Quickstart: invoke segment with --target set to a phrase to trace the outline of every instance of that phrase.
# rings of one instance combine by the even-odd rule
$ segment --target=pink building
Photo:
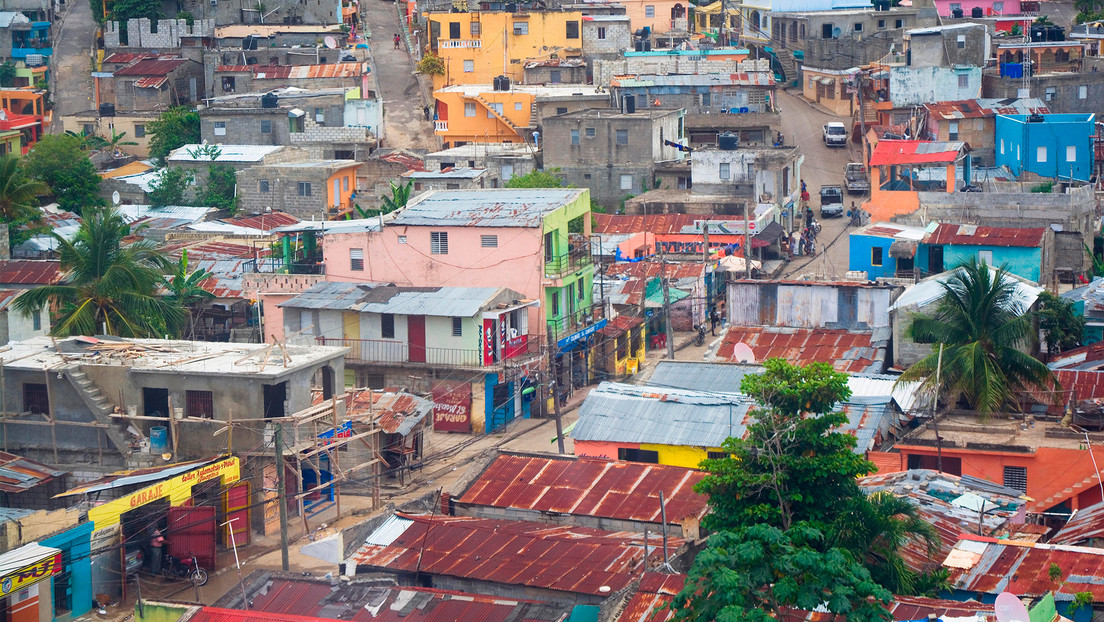
[[[982,13],[979,17],[988,17],[1006,15],[1021,15],[1021,0],[934,0],[938,12],[941,17],[950,17],[955,16],[955,9],[961,9],[963,18],[974,16],[974,8],[980,8]]]

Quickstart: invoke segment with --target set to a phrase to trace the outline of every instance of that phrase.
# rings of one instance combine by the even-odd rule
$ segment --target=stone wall
[[[181,48],[181,36],[198,37],[213,37],[215,33],[215,23],[214,19],[202,20],[195,20],[190,27],[185,19],[165,19],[154,22],[147,18],[129,19],[126,26],[127,36],[126,46],[121,41],[122,29],[119,22],[115,21],[104,22],[104,47],[109,50],[121,47],[140,47],[161,49],[170,48]]]
[[[923,226],[930,222],[954,222],[1003,227],[1049,227],[1053,224],[1061,224],[1066,231],[1076,231],[1086,235],[1091,235],[1096,206],[1095,196],[1091,186],[1070,189],[1068,193],[990,192],[973,193],[919,192],[920,209],[913,213],[893,218],[898,223]]]

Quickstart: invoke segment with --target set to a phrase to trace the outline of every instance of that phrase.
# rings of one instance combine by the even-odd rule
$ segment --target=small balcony
[[[434,122],[434,126],[435,132],[448,132],[448,126],[447,121],[441,121],[439,120]]]
[[[438,39],[438,49],[481,49],[481,40],[477,39]]]
[[[567,253],[560,255],[545,255],[545,277],[550,278],[557,278],[591,265],[592,261],[588,245],[578,244]]]
[[[520,335],[506,341],[499,352],[482,352],[477,349],[460,349],[431,347],[393,340],[347,339],[316,337],[318,345],[346,347],[351,350],[345,359],[350,362],[403,366],[449,367],[455,368],[486,369],[511,360],[519,360],[525,357],[540,355],[543,342],[540,335]]]

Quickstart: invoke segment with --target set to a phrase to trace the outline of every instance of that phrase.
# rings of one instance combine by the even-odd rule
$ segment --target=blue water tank
[[[163,426],[153,426],[150,430],[150,454],[162,454],[167,453],[169,449],[168,440],[168,434],[167,427]]]

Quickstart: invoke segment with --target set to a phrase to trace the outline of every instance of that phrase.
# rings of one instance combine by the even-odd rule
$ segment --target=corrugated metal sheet
[[[945,291],[942,284],[957,272],[953,270],[929,277],[907,288],[888,309],[892,311],[914,305],[923,307],[940,299]],[[1014,301],[1024,309],[1030,308],[1044,289],[1031,282],[1011,274],[1005,275],[1013,284]],[[991,267],[990,272],[995,276],[997,269]]]
[[[663,87],[675,86],[680,87],[742,86],[756,86],[767,87],[775,84],[773,73],[765,72],[744,72],[729,74],[712,73],[700,74],[682,74],[660,75],[639,74],[632,76],[623,76],[614,78],[609,84],[614,87],[635,88],[656,86]]]
[[[357,422],[376,421],[385,433],[406,436],[432,412],[433,404],[431,400],[402,391],[375,391],[368,389],[349,389],[344,393],[347,419]],[[323,395],[321,391],[315,391],[312,396],[314,405],[322,403]]]
[[[22,290],[4,290],[0,289],[0,311],[4,311],[7,307]]]
[[[476,315],[507,290],[490,287],[442,287],[428,288],[398,287],[386,284],[329,282],[316,283],[298,296],[277,305],[281,307],[356,311],[366,313],[452,317],[472,317]],[[514,292],[518,300],[522,300],[521,295]]]
[[[578,199],[585,190],[571,189],[482,189],[478,190],[449,190],[429,192],[414,198],[392,223],[396,226],[438,226],[521,227],[530,228],[543,226],[544,217]]]
[[[579,420],[571,434],[575,440],[632,443],[650,443],[679,446],[718,447],[730,436],[743,437],[750,419],[748,413],[753,401],[744,396],[711,392],[700,392],[603,382],[587,396],[580,408]]]
[[[905,164],[929,164],[954,162],[963,148],[965,143],[961,142],[947,142],[904,140],[880,140],[871,155],[870,166]]]
[[[243,145],[221,144],[217,146],[221,151],[217,158],[218,162],[259,162],[269,155],[284,148],[278,145]],[[213,161],[209,154],[204,153],[198,158],[193,153],[199,154],[203,145],[195,144],[188,144],[172,151],[166,159],[170,162],[190,162]]]
[[[392,515],[379,527],[366,538],[365,544],[379,546],[389,546],[413,524],[413,521],[396,515]]]
[[[603,585],[615,592],[629,585],[639,573],[644,562],[643,534],[632,532],[614,532],[578,527],[553,526],[529,522],[426,515],[401,515],[413,522],[388,546],[366,544],[356,551],[347,563],[354,563],[358,569],[409,572],[417,571],[491,582],[594,595],[604,595]],[[648,564],[663,559],[663,553],[654,538],[649,544]],[[668,553],[673,554],[684,544],[681,538],[669,538]]]
[[[757,361],[763,361],[769,358],[782,358],[794,364],[805,364],[813,362],[828,362],[838,371],[852,373],[881,373],[884,368],[889,335],[887,330],[883,338],[870,331],[851,331],[840,329],[828,329],[778,328],[767,326],[732,326],[727,331],[717,353],[718,358],[735,361],[733,353],[736,343],[743,343],[751,348]]]
[[[114,71],[115,77],[126,76],[166,76],[174,70],[184,64],[190,62],[186,59],[175,57],[159,57],[157,58],[145,58]]]
[[[60,263],[56,261],[22,260],[6,260],[0,262],[0,285],[39,285],[52,284],[58,280]]]
[[[130,485],[151,482],[171,477],[213,462],[216,459],[206,459],[179,463],[163,466],[120,471],[83,484],[56,496],[57,497],[92,493]]]
[[[279,211],[272,211],[274,212],[237,218],[226,221],[229,224],[237,226],[265,231],[269,231],[276,227],[288,225],[293,225],[299,223],[299,219],[287,213]]]
[[[846,328],[866,330],[889,326],[889,314],[886,310],[890,299],[890,289],[829,284],[801,284],[749,282],[735,282],[728,285],[728,319],[735,326],[778,326],[806,328]]]
[[[1095,540],[1104,538],[1104,503],[1099,503],[1077,510],[1068,522],[1048,541],[1053,544],[1060,544],[1077,545],[1089,540]]]
[[[645,573],[635,591],[616,620],[616,622],[665,622],[673,616],[675,612],[666,609],[677,593],[681,591],[685,583],[686,575],[677,574]]]
[[[47,465],[12,454],[0,451],[0,491],[11,493],[20,493],[31,489],[40,484],[48,482],[54,478],[65,475],[67,471],[55,469]]]
[[[924,243],[934,245],[967,245],[1013,247],[1041,247],[1046,233],[1046,228],[1017,228],[948,224],[940,224],[934,231],[927,236]]]
[[[1030,114],[1034,113],[1045,114],[1049,112],[1043,101],[1037,98],[1011,99],[999,99],[988,98],[957,101],[948,101],[928,103],[924,105],[930,115],[945,120],[992,117],[1007,114]]]
[[[1104,602],[1104,549],[1097,549],[1064,545],[1040,545],[1033,543],[1002,541],[974,536],[964,536],[954,549],[959,552],[969,541],[985,543],[985,547],[980,557],[956,556],[968,562],[977,559],[974,563],[965,568],[944,564],[950,572],[950,580],[955,589],[994,595],[1002,591],[1008,591],[1025,596],[1040,596],[1052,591],[1057,601],[1070,601],[1077,592],[1090,592],[1095,603]],[[1062,571],[1062,578],[1058,581],[1052,580],[1048,574],[1052,564],[1056,564]]]
[[[372,284],[323,281],[313,285],[302,293],[276,306],[286,308],[341,310],[347,310],[351,311],[359,309],[359,302],[370,288]]]
[[[605,234],[627,234],[647,232],[658,234],[700,233],[700,228],[695,225],[704,221],[717,221],[723,223],[742,221],[742,217],[722,216],[707,216],[691,214],[663,214],[642,215],[594,214],[594,232]],[[719,223],[711,226],[711,233],[726,233]]]
[[[603,328],[599,329],[598,334],[606,338],[615,338],[643,324],[645,320],[643,318],[627,315],[618,315],[607,323]]]
[[[161,77],[152,76],[148,77],[143,77],[133,83],[136,88],[160,88],[167,82],[168,78],[166,77]]]
[[[408,171],[402,174],[403,177],[419,180],[454,179],[475,179],[486,174],[487,170],[483,168],[455,167],[451,167],[440,171],[418,171],[414,170]]]
[[[656,523],[662,523],[658,494],[664,493],[668,523],[679,524],[687,517],[702,518],[707,510],[706,498],[691,489],[705,476],[703,472],[679,467],[631,462],[618,462],[589,458],[567,459],[500,454],[456,501],[467,504],[522,509]]]

